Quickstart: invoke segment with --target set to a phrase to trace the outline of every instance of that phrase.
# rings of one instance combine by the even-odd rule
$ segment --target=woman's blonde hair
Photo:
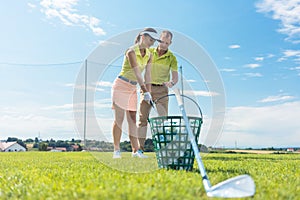
[[[140,43],[141,33],[141,32],[145,31],[157,33],[157,31],[153,28],[146,28],[140,32],[136,37],[135,39],[135,43],[136,45],[139,41]],[[144,33],[144,35],[147,35],[147,33]]]

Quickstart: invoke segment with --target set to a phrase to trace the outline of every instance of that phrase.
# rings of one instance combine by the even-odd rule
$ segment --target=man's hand
[[[168,81],[170,82],[166,82],[163,84],[169,88],[171,88],[175,85],[173,81]]]

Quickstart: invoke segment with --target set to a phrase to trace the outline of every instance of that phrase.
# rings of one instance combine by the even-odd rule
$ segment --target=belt
[[[153,86],[164,86],[164,84],[150,84]]]
[[[133,85],[137,85],[137,82],[135,81],[130,80],[123,76],[118,76],[118,78],[119,78],[127,82],[128,82]]]

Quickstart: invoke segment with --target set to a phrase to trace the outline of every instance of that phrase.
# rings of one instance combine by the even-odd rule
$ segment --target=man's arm
[[[175,56],[173,56],[173,59],[170,64],[171,67],[172,77],[171,81],[164,83],[167,87],[171,88],[172,87],[178,82],[178,65],[177,60]]]

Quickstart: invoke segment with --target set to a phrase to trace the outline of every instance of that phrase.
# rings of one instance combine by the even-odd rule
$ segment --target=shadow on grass
[[[214,160],[214,161],[218,160],[227,161],[237,161],[254,160],[262,160],[267,161],[267,160],[271,161],[282,160],[286,160],[286,158],[281,158],[279,157],[277,158],[273,156],[274,157],[259,155],[261,156],[256,155],[246,154],[241,154],[239,155],[221,156],[210,156],[212,155],[206,156],[202,156],[202,159],[205,161],[209,161]]]
[[[206,169],[206,172],[209,173],[217,173],[232,174],[249,174],[249,171],[248,171],[244,169],[225,169],[219,168],[217,169]],[[198,169],[192,169],[194,170],[190,172],[196,173],[200,173],[200,170]]]

